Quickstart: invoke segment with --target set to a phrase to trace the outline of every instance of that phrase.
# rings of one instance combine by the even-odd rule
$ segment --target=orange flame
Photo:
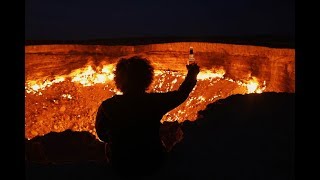
[[[263,85],[260,85],[258,78],[257,78],[253,76],[252,76],[250,80],[246,83],[238,80],[239,81],[236,81],[232,79],[228,78],[224,78],[224,79],[229,81],[232,82],[236,82],[238,85],[243,86],[247,88],[247,92],[246,92],[247,94],[254,93],[262,93],[266,88],[266,81],[263,81]]]
[[[246,88],[247,86],[247,92],[248,94],[253,93],[261,93],[265,90],[266,86],[266,81],[264,81],[262,87],[260,84],[257,78],[253,76],[252,79],[251,79],[246,83],[245,84]]]
[[[101,83],[105,83],[113,80],[114,76],[113,71],[116,65],[112,64],[108,64],[110,65],[103,65],[102,69],[99,71],[94,70],[91,65],[88,65],[83,68],[78,69],[74,70],[68,75],[61,76],[57,76],[51,81],[47,79],[43,80],[30,80],[26,82],[26,86],[25,88],[27,93],[36,93],[49,87],[53,84],[62,82],[66,80],[67,78],[71,78],[71,82],[79,83],[83,85],[84,86],[91,86],[95,84]]]
[[[198,80],[205,80],[215,78],[223,78],[225,73],[224,69],[221,68],[216,70],[214,69],[208,70],[204,70],[200,71],[200,72],[197,77]]]
[[[31,80],[26,82],[27,86],[25,88],[27,93],[31,93],[31,92],[35,93],[39,91],[39,90],[43,90],[48,87],[49,87],[53,84],[55,83],[59,83],[65,81],[65,77],[61,76],[57,76],[53,79],[55,80],[50,81],[47,79],[45,79],[42,83],[41,80]]]
[[[94,71],[91,65],[89,65],[82,69],[77,69],[74,71],[69,75],[72,79],[71,82],[77,82],[83,85],[84,86],[91,86],[98,83],[105,83],[108,81],[114,80],[113,79],[113,74],[114,64],[109,64],[111,65],[104,65],[101,71],[100,72]]]

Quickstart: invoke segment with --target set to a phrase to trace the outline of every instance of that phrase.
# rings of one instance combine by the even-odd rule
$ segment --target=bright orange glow
[[[248,89],[248,93],[262,93],[265,88],[266,88],[265,83],[266,85],[265,80],[262,86],[260,86],[260,85],[257,78],[256,77],[252,77],[252,79],[247,82],[249,83],[246,83],[247,89]]]
[[[95,135],[94,123],[94,119],[97,107],[101,102],[101,100],[108,98],[116,94],[122,94],[115,86],[113,81],[114,75],[115,64],[109,64],[98,66],[88,65],[82,68],[74,70],[69,74],[56,76],[52,78],[45,77],[43,80],[30,80],[26,82],[25,87],[27,97],[28,102],[36,102],[35,106],[29,108],[38,111],[36,112],[28,111],[26,117],[26,138],[31,138],[37,135],[43,135],[49,131],[62,131],[68,128],[79,131],[87,131]],[[197,77],[199,81],[185,102],[165,115],[161,121],[175,121],[182,122],[186,120],[195,120],[197,117],[197,112],[204,109],[209,104],[217,100],[228,96],[234,94],[262,93],[266,88],[266,81],[262,81],[255,77],[250,77],[249,80],[235,80],[225,77],[226,71],[222,68],[213,68],[211,69],[202,69]],[[165,92],[177,90],[185,77],[186,73],[167,70],[155,70],[155,76],[154,81],[148,92]],[[90,100],[85,99],[79,100],[83,94],[80,95],[76,93],[83,91],[81,87],[87,91],[87,96],[97,96]],[[59,83],[66,84],[59,86],[58,91],[53,91],[50,93],[46,93],[54,84],[59,85]],[[67,90],[71,86],[77,87],[74,90]],[[55,124],[48,124],[47,118],[53,118],[49,121]],[[95,94],[94,88],[97,88],[99,94]],[[37,102],[41,100],[41,107]],[[42,128],[48,128],[45,130],[39,130]],[[90,110],[85,110],[87,106]],[[37,97],[41,96],[42,100]],[[82,107],[83,111],[78,106]],[[230,89],[223,89],[226,87]],[[54,115],[49,116],[50,113]],[[42,127],[37,129],[35,127]]]
[[[113,70],[114,66],[112,63],[111,65],[103,66],[101,72],[96,72],[98,71],[93,70],[92,66],[87,66],[83,69],[78,69],[74,71],[69,75],[72,79],[71,82],[77,82],[83,85],[84,86],[91,86],[98,83],[104,83],[109,80],[113,80]]]
[[[74,70],[68,75],[62,76],[58,76],[54,77],[52,81],[48,80],[49,79],[41,80],[30,80],[26,82],[26,86],[25,88],[27,93],[35,93],[39,91],[40,90],[44,90],[49,87],[53,84],[62,82],[66,80],[66,78],[70,78],[72,82],[79,83],[83,85],[84,86],[93,86],[94,84],[103,83],[113,80],[114,76],[113,71],[115,66],[114,64],[110,64],[108,65],[104,65],[100,71],[97,71],[93,69],[91,65],[86,66],[86,67]]]
[[[49,87],[53,84],[55,83],[59,83],[65,81],[65,77],[61,76],[57,76],[51,81],[47,79],[46,79],[41,82],[41,80],[31,80],[26,82],[27,86],[25,88],[27,93],[31,93],[31,92],[35,93],[39,91],[39,90],[43,90],[48,87]]]
[[[200,72],[197,77],[198,80],[205,80],[215,78],[223,78],[223,77],[225,73],[224,69],[216,69],[218,70],[213,69],[211,70],[204,70],[200,71]]]

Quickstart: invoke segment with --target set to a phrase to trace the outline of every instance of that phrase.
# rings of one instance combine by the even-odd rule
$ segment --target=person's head
[[[131,92],[144,92],[148,89],[151,84],[153,80],[154,73],[154,69],[149,60],[146,59],[138,56],[134,56],[127,59],[123,58],[119,60],[116,66],[116,69],[114,73],[115,77],[114,76],[115,83],[117,88],[124,93]]]

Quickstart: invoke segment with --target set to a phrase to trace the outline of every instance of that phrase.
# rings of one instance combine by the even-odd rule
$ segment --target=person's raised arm
[[[191,92],[195,86],[197,82],[197,76],[200,71],[200,70],[199,66],[195,63],[193,63],[186,66],[188,71],[188,72],[184,80],[178,89],[178,90],[165,93],[161,94],[159,100],[160,98],[160,102],[161,110],[165,113],[173,109],[183,103],[188,97]]]
[[[195,86],[197,82],[197,76],[200,71],[200,70],[199,66],[195,63],[193,63],[186,66],[188,70],[188,71],[187,75],[184,80],[180,86],[178,90],[184,97],[186,99],[191,92]]]

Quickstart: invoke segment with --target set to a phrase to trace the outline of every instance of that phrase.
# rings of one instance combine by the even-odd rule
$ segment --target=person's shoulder
[[[178,92],[176,91],[170,91],[166,92],[160,92],[148,93],[148,95],[152,98],[160,99],[159,98],[161,99],[162,98],[170,97]]]
[[[106,99],[103,101],[102,101],[101,105],[104,106],[110,105],[111,104],[115,102],[117,98],[118,95],[115,95],[111,97],[107,99]]]

